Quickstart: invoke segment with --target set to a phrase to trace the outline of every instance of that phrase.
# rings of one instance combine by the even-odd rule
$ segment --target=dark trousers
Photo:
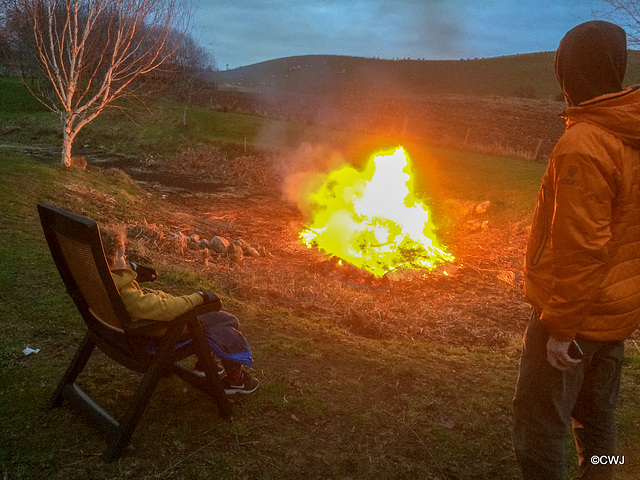
[[[223,326],[227,326],[239,330],[239,323],[237,317],[226,311],[213,311],[199,316],[198,319],[202,327],[205,337],[214,341],[216,340],[215,329]],[[219,358],[228,376],[234,377],[234,376],[238,375],[242,368],[240,364],[229,359],[223,357]],[[196,368],[201,369],[197,363]]]
[[[615,455],[617,434],[615,411],[617,405],[624,349],[623,341],[603,342],[577,339],[585,355],[578,366],[562,372],[551,366],[546,359],[546,345],[549,335],[537,312],[533,312],[524,339],[518,379],[513,404],[514,412],[513,441],[516,457],[525,480],[564,480],[566,476],[565,441],[568,428],[572,426],[579,462],[579,479],[590,479],[605,480],[612,478],[614,468],[609,465],[593,465],[590,460],[593,455]]]

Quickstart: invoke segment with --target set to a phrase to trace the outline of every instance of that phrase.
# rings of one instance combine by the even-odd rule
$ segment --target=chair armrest
[[[164,330],[172,323],[170,322],[161,321],[145,320],[138,320],[130,323],[127,330],[129,334],[136,335],[147,335]]]

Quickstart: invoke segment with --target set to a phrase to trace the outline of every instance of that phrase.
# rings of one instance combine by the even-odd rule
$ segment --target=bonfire
[[[428,206],[415,195],[410,161],[403,147],[373,156],[362,171],[347,165],[329,173],[321,187],[310,195],[313,214],[311,220],[300,234],[302,240],[309,248],[317,248],[330,255],[379,277],[407,269],[429,271],[455,258],[438,242]]]

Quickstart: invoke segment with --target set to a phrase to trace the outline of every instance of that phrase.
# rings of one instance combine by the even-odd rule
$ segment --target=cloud
[[[481,57],[554,50],[565,32],[580,22],[592,19],[595,0],[485,0],[481,3],[462,0],[318,0],[311,2],[296,0],[216,0],[201,3],[195,19],[196,35],[205,47],[211,48],[220,68],[235,67],[288,56],[312,54],[331,54],[388,58],[424,58],[433,60]]]
[[[515,2],[508,0],[491,0],[481,5],[470,6],[465,12],[469,19],[469,28],[465,36],[464,57],[488,57],[513,54],[555,50],[559,42],[566,32],[578,24],[594,18],[593,2],[586,0],[566,0],[562,2],[555,0],[541,0],[521,2],[518,7],[514,7]]]

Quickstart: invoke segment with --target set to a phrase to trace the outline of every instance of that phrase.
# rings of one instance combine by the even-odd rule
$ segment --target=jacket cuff
[[[204,299],[201,294],[196,292],[197,293],[190,294],[189,296],[193,301],[196,307],[197,306],[201,305],[204,303]]]
[[[575,337],[577,332],[572,329],[558,327],[562,320],[556,321],[553,319],[549,322],[549,318],[545,318],[544,314],[540,317],[540,321],[547,329],[549,336],[560,342],[568,342],[572,341]]]

